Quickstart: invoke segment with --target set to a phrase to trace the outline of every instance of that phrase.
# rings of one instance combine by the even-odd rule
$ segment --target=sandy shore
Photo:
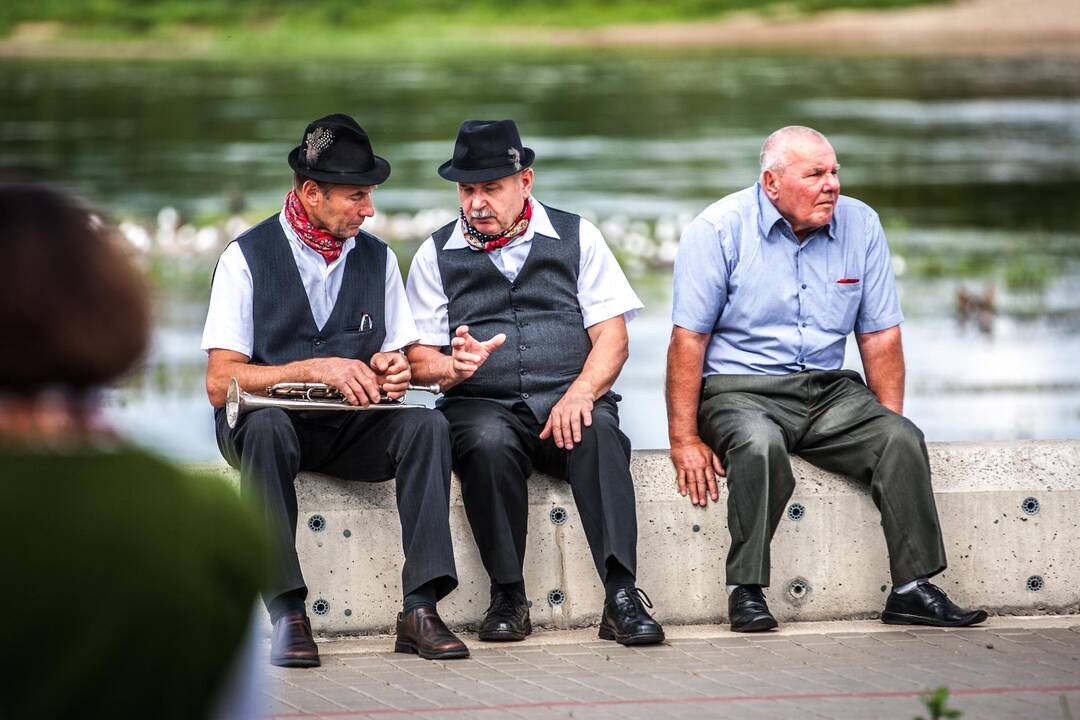
[[[698,47],[808,52],[826,54],[1080,56],[1080,0],[956,0],[947,4],[876,11],[830,11],[810,16],[768,17],[742,12],[717,21],[610,26],[589,30],[535,29],[525,41],[538,46],[691,48]],[[0,57],[47,57],[148,58],[213,56],[217,49],[206,30],[193,28],[175,40],[153,42],[137,40],[113,42],[64,39],[61,27],[54,23],[25,23],[0,42]]]
[[[657,47],[701,47],[800,50],[827,53],[1046,55],[1080,55],[1080,0],[960,0],[950,4],[879,11],[832,11],[806,17],[772,19],[750,14],[734,15],[721,21],[711,22],[613,26],[602,29],[553,33],[553,40],[558,43],[604,47],[650,46]]]

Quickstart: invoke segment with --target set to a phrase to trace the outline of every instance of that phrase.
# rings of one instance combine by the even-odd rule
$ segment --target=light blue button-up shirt
[[[841,195],[829,224],[815,231],[799,244],[790,226],[757,184],[709,205],[683,232],[674,267],[673,324],[697,333],[711,333],[702,374],[756,374],[779,375],[808,370],[837,370],[843,366],[846,338],[850,332],[867,333],[894,327],[903,321],[884,232],[877,214],[867,204]]]

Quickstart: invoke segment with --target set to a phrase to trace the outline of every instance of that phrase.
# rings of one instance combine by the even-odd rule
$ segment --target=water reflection
[[[202,379],[205,359],[197,348],[214,256],[237,226],[227,219],[242,209],[248,222],[277,208],[288,184],[283,158],[311,117],[341,109],[357,115],[394,166],[393,176],[376,194],[383,228],[405,262],[424,234],[451,216],[455,194],[433,171],[449,154],[458,123],[464,117],[515,117],[538,156],[537,195],[547,203],[587,214],[601,223],[649,308],[631,327],[631,359],[619,384],[624,424],[636,447],[664,446],[662,371],[669,326],[670,264],[678,231],[687,220],[716,198],[753,182],[760,142],[771,129],[792,122],[814,125],[833,138],[843,166],[844,191],[875,206],[885,223],[900,275],[909,373],[909,412],[932,440],[1080,436],[1080,370],[1075,370],[1080,335],[1080,59],[937,59],[765,57],[706,52],[676,53],[607,52],[526,53],[495,67],[478,68],[470,61],[396,62],[328,72],[326,64],[0,61],[0,171],[20,170],[66,183],[144,228],[149,244],[142,257],[159,289],[159,327],[154,352],[144,372],[110,398],[110,412],[122,426],[180,458],[216,459]],[[179,210],[173,247],[153,246],[160,210],[168,205]]]

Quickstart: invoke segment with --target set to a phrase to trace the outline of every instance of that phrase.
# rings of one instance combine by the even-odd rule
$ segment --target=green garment
[[[51,450],[0,445],[0,588],[0,718],[201,718],[212,712],[221,687],[245,639],[257,590],[266,573],[261,534],[233,491],[220,478],[189,475],[154,456],[132,448]]]

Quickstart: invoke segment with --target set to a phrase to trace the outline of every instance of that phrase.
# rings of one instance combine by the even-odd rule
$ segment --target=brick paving
[[[1080,616],[1051,618],[992,618],[983,628],[955,630],[890,627],[871,622],[789,624],[767,635],[735,635],[722,626],[668,628],[669,640],[660,646],[629,648],[596,639],[594,630],[539,632],[521,644],[480,643],[474,636],[463,635],[473,655],[468,660],[430,661],[391,652],[392,638],[381,637],[320,642],[323,667],[307,670],[271,668],[262,683],[263,712],[267,718],[479,718],[556,718],[633,720],[637,718],[911,718],[928,715],[918,696],[940,684],[951,688],[950,706],[964,711],[964,718],[1022,718],[1080,720]]]

